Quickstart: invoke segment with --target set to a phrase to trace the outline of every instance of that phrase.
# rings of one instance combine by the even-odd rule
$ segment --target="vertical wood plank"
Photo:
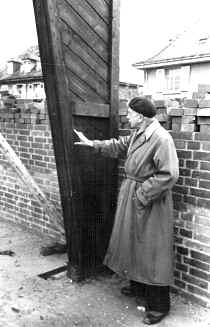
[[[111,0],[111,14],[112,20],[111,29],[110,52],[110,109],[109,132],[109,137],[118,137],[118,121],[119,99],[119,49],[120,27],[120,0]],[[106,168],[107,181],[106,188],[106,196],[108,196],[110,200],[110,208],[104,206],[104,210],[106,217],[114,217],[116,208],[118,188],[117,182],[118,166],[118,161],[116,160],[109,159]],[[113,224],[113,219],[109,219],[107,222],[107,227],[106,231],[107,235],[107,239],[109,239],[108,235],[111,235],[111,232]]]
[[[63,210],[67,243],[70,237],[69,222],[75,216],[73,204],[71,200],[73,190],[72,189],[71,170],[72,164],[71,160],[72,146],[72,119],[70,109],[70,104],[71,100],[68,96],[68,82],[66,76],[62,51],[59,33],[57,29],[57,13],[56,2],[53,0],[48,0],[44,1],[40,0],[33,0],[39,44],[45,88],[47,98],[49,115],[51,125],[56,162]],[[79,242],[74,245],[79,247]]]
[[[120,0],[113,0],[112,3],[112,18],[111,39],[112,39],[110,43],[111,47],[110,52],[111,53],[110,74],[111,78],[110,83],[110,136],[117,136],[118,127],[117,126],[118,113],[119,99],[119,50],[120,28]]]

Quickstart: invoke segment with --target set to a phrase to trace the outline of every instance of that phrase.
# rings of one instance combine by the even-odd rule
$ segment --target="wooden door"
[[[119,0],[33,0],[44,80],[56,159],[68,249],[70,277],[76,280],[84,278],[87,274],[95,272],[96,268],[102,264],[112,228],[116,200],[117,186],[117,173],[116,162],[107,158],[102,158],[89,149],[81,148],[74,146],[75,135],[73,129],[75,128],[83,132],[91,139],[106,139],[117,135],[119,55]]]

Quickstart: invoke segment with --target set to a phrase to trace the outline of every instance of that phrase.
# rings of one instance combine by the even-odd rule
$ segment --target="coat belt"
[[[142,183],[148,178],[140,178],[126,174],[125,173],[125,178],[128,179],[141,183]]]

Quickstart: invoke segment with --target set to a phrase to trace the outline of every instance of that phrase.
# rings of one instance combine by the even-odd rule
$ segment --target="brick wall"
[[[158,109],[158,119],[165,128],[170,130],[176,145],[180,163],[180,177],[173,190],[175,224],[174,229],[175,251],[174,288],[200,303],[206,305],[210,303],[210,288],[209,284],[210,276],[210,173],[210,133],[209,128],[210,114],[207,100],[199,103],[188,99],[184,104],[175,107],[169,107],[162,101],[155,101]],[[1,132],[15,151],[49,199],[61,212],[59,189],[50,129],[45,105],[45,103],[19,102],[6,107],[0,107],[0,122]],[[0,156],[0,168],[1,172],[0,179],[0,213],[1,217],[24,225],[31,229],[41,231],[53,235],[54,231],[49,217],[45,215],[42,209],[17,176],[4,157]],[[126,118],[127,110],[127,100],[125,96],[120,102],[119,117],[119,135],[127,135],[131,132]],[[123,177],[123,160],[119,161],[119,183]]]
[[[18,101],[18,103],[8,107],[0,106],[0,128],[1,132],[38,184],[45,193],[47,197],[57,208],[61,212],[60,198],[54,153],[52,142],[51,132],[44,102],[40,103],[36,103],[25,101]],[[20,223],[34,230],[46,232],[51,235],[55,234],[50,218],[43,211],[39,204],[28,191],[26,186],[21,182],[16,173],[11,167],[2,155],[0,155],[0,168],[1,172],[0,177],[0,217]]]

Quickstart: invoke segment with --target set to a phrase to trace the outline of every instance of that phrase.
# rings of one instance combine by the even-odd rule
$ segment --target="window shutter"
[[[187,91],[189,90],[190,74],[190,65],[186,66],[181,67],[181,91]]]
[[[159,92],[163,92],[165,88],[165,70],[163,69],[157,69],[156,72],[156,91]]]

